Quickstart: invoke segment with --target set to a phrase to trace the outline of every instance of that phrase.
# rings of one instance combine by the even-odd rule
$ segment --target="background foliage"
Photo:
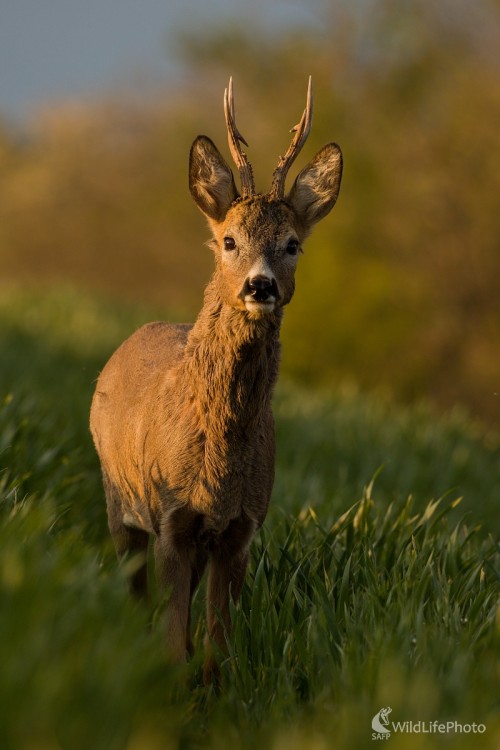
[[[179,35],[179,51],[186,71],[183,87],[164,91],[156,102],[107,100],[90,105],[69,105],[43,113],[22,138],[5,125],[0,133],[0,253],[2,279],[52,283],[67,279],[115,298],[157,301],[164,311],[192,319],[200,305],[202,288],[210,273],[211,259],[202,244],[209,235],[187,192],[187,155],[192,138],[204,131],[226,148],[221,101],[229,73],[235,78],[239,123],[249,141],[258,184],[266,190],[278,155],[287,146],[287,129],[297,121],[304,103],[307,73],[314,75],[315,121],[302,162],[326,141],[336,139],[344,150],[345,174],[339,204],[307,244],[298,275],[298,291],[285,319],[283,372],[301,381],[330,386],[346,381],[393,392],[400,398],[426,397],[445,405],[465,401],[474,413],[498,423],[500,325],[498,283],[500,276],[500,221],[496,198],[500,192],[500,79],[496,51],[500,40],[498,4],[484,0],[478,3],[381,0],[359,4],[343,3],[324,7],[322,28],[282,32],[232,25]]]

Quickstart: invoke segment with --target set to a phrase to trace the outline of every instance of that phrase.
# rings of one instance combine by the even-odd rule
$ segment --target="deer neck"
[[[210,528],[221,531],[242,512],[245,497],[245,514],[257,523],[263,498],[252,498],[248,485],[248,473],[255,462],[257,453],[262,450],[262,440],[272,429],[270,407],[272,392],[278,373],[281,312],[260,320],[252,320],[245,312],[233,309],[221,300],[216,274],[206,289],[204,305],[190,333],[185,349],[180,372],[184,393],[192,413],[196,432],[190,443],[190,450],[197,449],[200,463],[196,482],[189,490],[189,501],[192,507],[205,516]]]
[[[253,319],[244,311],[237,310],[224,303],[220,295],[216,273],[206,289],[204,305],[190,334],[186,347],[184,361],[189,382],[189,390],[195,397],[203,427],[210,433],[211,425],[216,425],[218,436],[237,437],[240,430],[248,430],[254,421],[259,419],[270,400],[278,372],[280,347],[279,334],[282,317],[282,310],[258,319]]]

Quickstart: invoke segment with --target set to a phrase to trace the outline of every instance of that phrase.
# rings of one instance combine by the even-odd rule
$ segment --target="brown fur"
[[[283,307],[293,297],[296,254],[288,249],[291,239],[301,242],[318,216],[325,214],[325,195],[331,209],[338,191],[341,164],[339,148],[330,144],[322,163],[326,176],[314,191],[314,177],[304,170],[308,179],[307,189],[294,188],[286,200],[271,200],[266,196],[238,197],[231,172],[212,142],[201,135],[192,146],[189,184],[194,199],[207,216],[212,229],[216,271],[206,290],[203,307],[193,327],[154,322],[138,330],[115,352],[99,377],[91,409],[91,429],[102,466],[110,529],[118,555],[137,554],[138,566],[129,583],[133,592],[144,597],[147,589],[147,547],[149,535],[154,536],[156,573],[160,587],[171,593],[167,610],[167,644],[173,659],[183,659],[192,649],[190,630],[190,606],[192,596],[209,562],[207,601],[208,638],[204,675],[207,682],[218,672],[210,641],[225,650],[225,633],[230,633],[229,595],[236,601],[243,585],[251,539],[265,519],[274,479],[274,430],[270,401],[279,366],[279,333]],[[261,268],[275,279],[276,304],[263,309],[248,302],[248,279]],[[224,237],[234,238],[236,250],[224,250]],[[337,175],[335,192],[330,189],[333,169]],[[305,192],[308,201],[294,199]],[[320,201],[320,211],[310,207]],[[319,173],[317,155],[314,173]]]

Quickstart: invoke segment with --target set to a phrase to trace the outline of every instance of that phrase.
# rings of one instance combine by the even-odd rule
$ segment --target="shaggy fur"
[[[303,169],[307,190],[295,186],[287,200],[271,200],[266,196],[238,197],[229,168],[210,139],[200,136],[192,146],[190,166],[190,192],[206,215],[212,228],[216,270],[205,292],[204,305],[193,327],[154,322],[138,330],[115,352],[99,377],[91,409],[91,429],[102,468],[110,529],[118,555],[137,555],[137,567],[130,580],[131,591],[143,597],[147,590],[147,548],[149,536],[154,538],[156,570],[159,586],[171,593],[166,614],[167,646],[173,658],[182,659],[191,651],[190,608],[192,596],[209,562],[205,679],[208,683],[218,671],[211,643],[223,650],[230,630],[229,595],[236,601],[242,588],[251,539],[265,519],[274,479],[274,430],[270,401],[279,366],[279,334],[283,307],[293,297],[297,247],[317,219],[313,203],[321,203],[319,214],[324,215],[324,195],[333,206],[340,181],[338,147],[329,144],[318,169],[318,154],[311,175]],[[249,304],[249,283],[256,268],[260,280],[264,271],[272,278],[275,303],[262,306]],[[224,249],[228,235],[236,248]]]

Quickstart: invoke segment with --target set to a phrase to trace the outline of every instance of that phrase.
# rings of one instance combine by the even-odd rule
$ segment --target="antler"
[[[224,92],[224,109],[228,135],[229,148],[234,161],[238,168],[240,174],[242,193],[243,198],[249,197],[255,194],[255,189],[253,171],[246,155],[242,149],[240,143],[245,144],[248,148],[248,144],[236,127],[233,93],[232,76],[229,81],[229,85]]]
[[[291,165],[301,150],[309,134],[311,126],[313,109],[312,100],[312,78],[309,76],[306,107],[299,123],[292,128],[290,132],[296,133],[285,155],[280,157],[278,164],[273,174],[271,189],[269,193],[270,197],[274,199],[280,199],[284,197],[285,182],[287,174]]]

